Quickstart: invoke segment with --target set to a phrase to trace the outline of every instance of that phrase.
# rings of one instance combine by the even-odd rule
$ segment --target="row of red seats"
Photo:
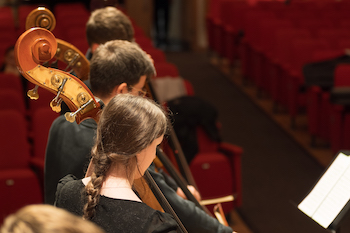
[[[221,0],[219,1],[211,1],[212,5],[206,19],[209,45],[209,48],[217,52],[218,54],[227,58],[232,62],[237,56],[237,44],[242,31],[249,37],[251,31],[255,32],[255,29],[259,27],[255,24],[260,23],[260,19],[265,19],[273,17],[279,20],[291,20],[296,27],[302,27],[311,30],[317,25],[323,25],[323,27],[340,27],[347,28],[349,24],[349,18],[348,13],[349,5],[346,1],[336,2],[329,1],[329,4],[319,4],[323,1],[302,1],[304,2],[293,1],[290,5],[286,5],[283,1],[260,1],[254,6],[249,5],[246,1],[234,0]]]
[[[329,98],[329,92],[322,92],[319,87],[313,87],[305,90],[304,86],[305,82],[302,71],[303,66],[308,63],[330,59],[345,55],[345,49],[350,47],[350,38],[348,28],[343,26],[349,24],[347,19],[336,26],[330,21],[320,20],[313,23],[312,19],[308,20],[304,19],[304,26],[308,23],[313,26],[304,31],[300,30],[298,33],[290,32],[285,29],[278,29],[277,33],[277,40],[271,40],[270,33],[268,40],[264,40],[264,36],[261,36],[261,45],[265,45],[270,53],[275,53],[275,59],[270,55],[264,57],[264,53],[256,49],[249,55],[245,55],[251,59],[246,65],[248,72],[254,71],[246,76],[251,78],[260,88],[270,93],[273,99],[279,104],[287,107],[289,115],[291,116],[293,126],[295,127],[295,119],[301,111],[306,108],[309,132],[312,136],[312,142],[314,146],[317,139],[321,139],[325,142],[330,144],[334,154],[341,149],[349,149],[349,137],[344,127],[349,124],[346,120],[345,109],[338,107],[334,107]],[[334,87],[345,86],[349,86],[344,76],[346,69],[339,67],[334,74]],[[288,27],[285,22],[279,21],[281,27]],[[267,58],[271,56],[268,62],[260,59]],[[274,25],[270,23],[270,30]],[[272,31],[265,28],[269,33]]]
[[[39,90],[40,98],[36,101],[28,101],[29,107],[26,106],[25,96],[21,81],[19,77],[11,74],[0,73],[0,122],[2,130],[0,134],[2,152],[0,174],[0,178],[2,182],[2,192],[6,198],[1,202],[0,223],[5,216],[25,205],[43,202],[43,183],[44,161],[47,137],[50,126],[53,121],[58,115],[49,108],[49,101],[53,99],[53,94],[43,90]],[[22,197],[24,192],[27,197]]]
[[[30,146],[28,140],[28,133],[26,121],[23,115],[17,111],[13,110],[0,110],[0,122],[1,126],[0,139],[1,137],[0,144],[2,151],[2,155],[0,158],[0,175],[2,195],[4,197],[1,201],[0,222],[9,214],[18,209],[28,204],[38,203],[42,203],[43,199],[41,183],[30,165]]]
[[[245,78],[257,85],[261,91],[268,93],[277,104],[287,108],[295,127],[295,119],[302,110],[306,109],[308,120],[308,129],[313,138],[320,138],[330,143],[334,153],[341,149],[350,149],[350,142],[348,130],[349,125],[346,106],[334,106],[330,99],[331,94],[316,86],[306,88],[302,69],[305,64],[334,58],[345,55],[345,49],[350,47],[350,35],[348,29],[349,21],[348,10],[350,6],[349,1],[293,1],[288,5],[274,1],[266,1],[260,2],[253,7],[249,6],[245,1],[222,0],[216,1],[219,14],[209,24],[209,45],[211,49],[221,56],[226,58],[233,62],[238,58],[242,61],[242,72]],[[337,67],[334,73],[334,88],[349,86],[347,79],[349,68],[344,65]],[[239,30],[245,33],[242,40],[239,36]]]
[[[307,90],[307,108],[308,130],[311,134],[313,143],[317,144],[317,139],[320,139],[324,142],[328,142],[333,153],[336,153],[341,150],[350,150],[350,136],[349,132],[350,128],[350,118],[349,105],[347,93],[350,93],[350,81],[349,77],[350,73],[350,64],[346,63],[339,64],[335,67],[333,79],[333,85],[329,88],[325,88],[322,86],[312,85]]]

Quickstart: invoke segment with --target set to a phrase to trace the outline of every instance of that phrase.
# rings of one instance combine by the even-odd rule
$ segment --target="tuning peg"
[[[67,121],[72,122],[74,122],[77,114],[81,111],[87,106],[94,101],[92,100],[94,99],[91,99],[84,104],[78,109],[74,112],[69,112],[65,113],[65,117]]]
[[[50,103],[50,107],[51,105],[52,110],[58,113],[61,111],[61,105],[62,99],[58,97],[61,93],[63,89],[66,82],[67,82],[67,78],[63,78],[59,75],[58,74],[54,74],[51,78],[51,83],[53,86],[58,87],[58,91],[56,96]]]
[[[28,89],[27,95],[30,99],[37,100],[39,98],[38,89],[39,86],[37,84],[33,89],[29,90]]]
[[[50,108],[51,106],[52,110],[58,113],[61,112],[61,104],[62,100],[60,97],[59,99],[55,98],[50,102]]]
[[[66,114],[65,112],[65,117],[67,121],[71,122],[71,123],[75,121],[76,115],[76,114],[71,112],[67,112]]]

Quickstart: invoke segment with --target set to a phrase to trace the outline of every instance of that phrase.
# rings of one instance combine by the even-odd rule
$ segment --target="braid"
[[[95,214],[95,207],[97,206],[99,199],[100,192],[104,177],[96,177],[96,175],[94,172],[91,177],[91,181],[89,182],[85,188],[87,195],[87,202],[84,206],[84,210],[83,208],[84,213],[83,218],[87,220],[91,219]]]
[[[92,161],[94,165],[94,171],[91,176],[91,179],[86,186],[85,189],[87,196],[87,201],[83,209],[83,218],[88,220],[92,218],[95,214],[95,208],[98,204],[101,191],[102,185],[105,179],[106,173],[109,169],[112,163],[110,157],[103,153],[98,153],[98,147],[95,151],[95,154],[92,155],[93,159]]]

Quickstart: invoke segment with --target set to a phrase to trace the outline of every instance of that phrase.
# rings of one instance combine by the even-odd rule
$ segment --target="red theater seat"
[[[169,77],[167,76],[174,77],[179,77],[179,72],[177,66],[172,63],[166,62],[158,62],[156,63],[155,64],[156,71],[157,73],[156,78]]]
[[[0,170],[8,169],[27,168],[30,156],[30,147],[28,141],[28,132],[26,122],[24,116],[20,112],[13,110],[0,110],[0,129],[1,127],[0,136],[0,145],[1,151],[4,156],[0,156]]]
[[[23,87],[21,82],[21,78],[15,75],[7,73],[0,72],[0,88],[1,90],[6,89],[11,89],[16,91],[19,93],[23,94],[24,92]]]
[[[199,152],[198,153],[191,162],[190,168],[202,197],[203,200],[221,197],[229,195],[234,195],[236,199],[232,202],[227,202],[222,204],[225,213],[229,213],[232,209],[242,205],[242,190],[241,167],[241,157],[243,152],[242,148],[232,144],[212,141],[207,135],[199,126],[197,132]],[[213,206],[209,206],[209,210],[212,210]],[[222,182],[217,182],[218,180],[222,180]]]
[[[21,114],[23,117],[27,117],[27,113],[24,99],[23,94],[15,90],[11,89],[4,89],[0,91],[0,110],[14,110]]]
[[[0,224],[2,223],[4,218],[8,215],[27,205],[32,204],[41,204],[43,201],[41,188],[39,184],[38,179],[36,175],[31,169],[27,168],[21,169],[7,169],[9,170],[0,169],[0,184],[1,193],[2,197],[0,201]]]
[[[30,161],[30,163],[35,167],[40,179],[42,185],[43,183],[44,167],[46,146],[49,132],[52,122],[60,115],[49,108],[40,108],[36,109],[32,116],[31,120],[32,124],[31,135],[33,143],[33,155]]]
[[[2,156],[0,156],[0,172],[1,194],[3,197],[0,201],[0,222],[9,214],[28,204],[41,203],[42,201],[42,192],[36,174],[31,169],[29,165],[30,153],[30,149],[28,141],[28,133],[26,123],[24,117],[19,112],[12,110],[4,110],[0,112],[0,145]]]

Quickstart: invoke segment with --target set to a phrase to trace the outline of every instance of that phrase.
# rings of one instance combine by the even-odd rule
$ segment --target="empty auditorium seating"
[[[21,82],[21,78],[13,74],[0,72],[0,89],[2,90],[7,89],[11,89],[16,91],[22,95],[24,92],[23,87]]]
[[[229,58],[231,65],[236,66],[232,62],[234,57],[240,59],[240,70],[245,84],[253,84],[260,94],[264,90],[268,95],[260,95],[273,101],[275,106],[279,106],[286,110],[294,123],[298,114],[305,114],[304,110],[306,107],[307,129],[314,141],[319,138],[326,146],[329,142],[334,153],[338,150],[350,148],[350,119],[348,106],[332,103],[332,90],[333,84],[329,87],[313,85],[306,85],[302,69],[305,64],[330,60],[342,56],[349,55],[350,37],[349,31],[350,21],[348,12],[350,8],[349,1],[290,1],[288,5],[281,1],[244,1],[249,4],[244,9],[242,1],[222,1],[211,1],[209,14],[211,18],[208,36],[210,50],[225,58]],[[334,84],[334,88],[343,87],[348,87],[347,79],[339,79],[340,67],[336,71],[337,80]],[[233,49],[238,29],[242,29],[241,39],[237,45],[237,55]],[[350,71],[344,71],[344,77],[350,75]],[[240,10],[239,12],[234,11],[234,6]],[[241,20],[232,20],[237,17]]]
[[[288,101],[287,105],[288,107],[288,112],[292,119],[295,118],[300,111],[300,107],[301,108],[305,107],[306,102],[304,87],[304,78],[302,72],[303,66],[313,61],[314,51],[325,50],[330,48],[330,44],[327,40],[322,38],[316,39],[309,38],[311,39],[297,39],[293,41],[291,45],[290,56],[290,67],[286,69],[286,79],[285,81],[287,85]]]
[[[257,87],[270,93],[269,89],[268,80],[267,74],[269,69],[269,60],[273,59],[273,55],[272,50],[275,42],[272,36],[279,30],[287,28],[293,28],[293,24],[292,21],[283,19],[284,20],[278,19],[265,19],[257,22],[257,27],[258,25],[260,32],[261,30],[260,37],[260,43],[255,53],[252,54],[252,69],[254,66],[254,70],[252,74],[254,82],[257,86]]]
[[[307,112],[308,128],[309,132],[314,140],[320,138],[326,142],[328,142],[331,140],[330,127],[330,111],[334,108],[331,108],[330,95],[329,91],[331,90],[334,84],[334,80],[333,76],[337,76],[337,82],[335,85],[339,87],[344,86],[349,86],[345,81],[345,83],[338,79],[341,78],[342,72],[344,77],[348,71],[347,65],[342,65],[334,70],[332,76],[331,76],[329,81],[324,80],[323,82],[319,81],[319,85],[313,84],[313,86],[307,88]],[[326,50],[318,51],[314,53],[314,60],[317,62],[330,62],[329,69],[332,69],[332,60],[340,58],[344,58],[342,61],[345,62],[346,60],[344,56],[344,52],[340,50]]]
[[[276,31],[272,39],[274,42],[272,50],[272,57],[269,61],[267,73],[268,83],[270,86],[269,88],[271,96],[274,102],[281,105],[285,107],[288,106],[287,89],[286,77],[285,72],[289,69],[291,60],[291,54],[292,50],[290,46],[292,45],[293,41],[299,38],[311,38],[310,32],[305,29],[289,28],[285,28]]]
[[[0,158],[0,169],[1,191],[4,198],[0,202],[1,207],[0,214],[0,222],[7,215],[28,204],[38,203],[42,203],[42,192],[36,175],[29,166],[30,152],[30,147],[28,141],[27,127],[23,115],[13,110],[0,110],[0,126],[2,130],[0,132],[0,146],[2,151],[2,155]]]
[[[37,108],[33,113],[31,121],[32,122],[31,133],[32,140],[33,146],[32,156],[30,162],[34,167],[39,177],[42,185],[43,184],[44,166],[46,145],[48,137],[50,127],[55,118],[59,117],[59,113],[54,112],[49,108]]]
[[[2,223],[3,219],[8,215],[27,205],[32,204],[41,204],[43,201],[41,188],[39,182],[35,173],[29,168],[23,169],[10,169],[6,170],[0,169],[0,186],[3,197],[7,197],[0,200],[1,207],[0,212],[0,223]]]
[[[272,19],[276,17],[272,12],[268,12],[257,9],[252,9],[247,11],[244,15],[244,21],[243,19],[244,25],[243,23],[244,36],[241,42],[240,50],[242,66],[242,73],[246,79],[253,79],[254,75],[254,61],[253,59],[255,51],[260,48],[261,42],[260,44],[261,36],[261,31],[256,30],[256,22],[264,19]]]
[[[26,122],[24,116],[20,112],[10,109],[12,110],[0,110],[0,120],[1,127],[0,138],[1,138],[0,142],[3,156],[0,157],[0,169],[8,169],[23,168],[27,168],[29,164],[30,152],[30,148],[28,140],[28,132]]]
[[[6,51],[10,48],[15,45],[17,38],[15,32],[10,32],[8,33],[1,33],[0,36],[0,65],[2,65],[4,61]],[[0,27],[0,31],[8,31],[8,29],[1,29],[1,25]],[[0,21],[1,23],[1,18]]]
[[[59,38],[68,41],[74,36],[77,34],[72,35],[74,30],[78,30],[79,32],[84,29],[90,14],[83,3],[79,2],[73,2],[69,3],[67,2],[65,3],[57,3],[54,8],[53,12],[55,16],[56,20],[56,29],[59,33]],[[84,37],[85,39],[85,32]]]
[[[7,32],[5,33],[0,33],[3,34],[7,34],[16,35],[16,31],[17,25],[16,19],[14,15],[11,7],[7,6],[2,6],[4,7],[0,7],[0,30],[3,32]]]
[[[238,57],[238,48],[239,42],[242,36],[243,23],[242,19],[247,8],[248,8],[248,4],[244,1],[222,1],[220,7],[222,18],[223,23],[218,25],[220,28],[218,33],[214,34],[214,36],[222,36],[222,38],[216,38],[215,41],[220,41],[219,48],[219,54],[229,60],[232,65]]]
[[[221,24],[220,15],[220,2],[224,0],[219,0],[215,1],[211,0],[213,1],[209,1],[208,12],[206,15],[205,21],[206,25],[206,29],[209,47],[212,51],[214,48],[214,28],[218,26],[218,24]]]
[[[27,112],[24,99],[23,96],[23,94],[15,90],[11,89],[1,89],[0,94],[0,110],[10,110],[8,109],[14,110],[21,114],[22,116],[26,118],[27,116]]]

